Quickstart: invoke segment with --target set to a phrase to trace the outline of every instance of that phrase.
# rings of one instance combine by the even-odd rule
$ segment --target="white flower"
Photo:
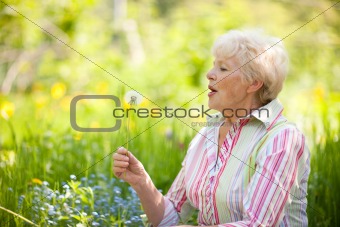
[[[130,104],[131,105],[139,105],[141,102],[143,98],[143,97],[139,92],[132,90],[126,93],[124,98],[126,102]]]

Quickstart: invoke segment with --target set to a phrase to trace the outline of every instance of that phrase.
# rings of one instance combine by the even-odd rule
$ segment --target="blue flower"
[[[57,213],[53,210],[48,210],[48,215],[52,216],[56,214]]]
[[[66,225],[75,226],[79,221],[71,216],[74,215],[80,215],[87,218],[90,212],[92,219],[88,222],[93,226],[102,226],[109,223],[110,226],[118,226],[117,222],[127,226],[143,226],[141,219],[138,215],[143,214],[137,193],[130,187],[114,178],[109,179],[103,174],[95,175],[91,173],[89,181],[86,177],[81,178],[81,183],[76,190],[71,190],[67,183],[62,182],[63,191],[52,190],[47,184],[40,186],[36,185],[28,190],[28,198],[31,199],[33,208],[30,214],[33,221],[47,225],[52,225],[61,226]],[[82,198],[87,195],[83,193],[91,188],[93,192],[93,208],[88,202],[83,202]],[[21,211],[25,196],[20,196],[18,200],[18,210]],[[76,176],[70,175],[71,180],[76,180]],[[47,219],[42,221],[43,216]]]
[[[65,189],[69,189],[70,188],[68,184],[64,184],[66,185],[63,185],[64,190]]]
[[[92,224],[92,226],[99,226],[101,225],[97,222],[93,221]]]

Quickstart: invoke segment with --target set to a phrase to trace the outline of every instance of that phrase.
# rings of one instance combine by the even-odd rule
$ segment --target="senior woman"
[[[198,224],[204,226],[307,226],[306,206],[307,182],[310,170],[309,165],[309,151],[302,133],[282,115],[283,108],[277,99],[287,73],[288,59],[285,49],[278,39],[265,36],[258,32],[242,31],[233,30],[218,38],[212,49],[215,58],[212,69],[206,74],[209,84],[209,108],[219,111],[208,120],[207,127],[201,129],[190,144],[181,169],[165,197],[158,191],[141,163],[129,152],[124,148],[119,148],[113,156],[114,162],[113,169],[114,175],[129,183],[137,192],[149,221],[154,226],[174,226],[180,223],[185,223],[193,210],[198,209]]]

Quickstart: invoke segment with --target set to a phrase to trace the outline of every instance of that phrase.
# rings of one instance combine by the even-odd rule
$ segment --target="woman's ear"
[[[248,87],[247,92],[250,93],[258,91],[263,85],[263,82],[258,80],[254,80]]]

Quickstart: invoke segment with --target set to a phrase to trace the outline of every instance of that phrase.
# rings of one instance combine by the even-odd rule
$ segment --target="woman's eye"
[[[227,71],[227,69],[225,68],[220,68],[221,71]]]

